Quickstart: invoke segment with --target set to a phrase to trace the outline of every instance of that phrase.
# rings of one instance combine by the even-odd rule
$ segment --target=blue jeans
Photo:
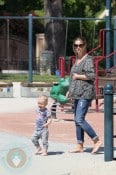
[[[76,132],[77,142],[79,143],[83,143],[84,141],[84,132],[86,132],[92,140],[96,140],[98,137],[93,129],[90,125],[85,119],[85,117],[91,102],[91,99],[75,99],[74,102],[74,117],[76,128]]]

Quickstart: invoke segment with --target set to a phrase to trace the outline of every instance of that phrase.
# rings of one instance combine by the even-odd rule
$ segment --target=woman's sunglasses
[[[85,44],[74,44],[74,48],[78,48],[78,47],[82,48],[84,45]]]

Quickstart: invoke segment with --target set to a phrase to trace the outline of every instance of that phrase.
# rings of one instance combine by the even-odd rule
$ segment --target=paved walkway
[[[43,156],[38,156],[34,155],[35,148],[31,142],[30,137],[34,123],[30,119],[33,115],[33,111],[35,107],[37,98],[24,98],[16,97],[14,98],[1,98],[0,101],[0,175],[11,175],[15,174],[28,175],[36,174],[41,175],[85,175],[83,174],[90,175],[111,175],[109,174],[116,175],[116,160],[108,161],[104,161],[104,149],[105,148],[101,147],[99,154],[93,155],[90,154],[92,147],[89,145],[90,139],[87,143],[88,137],[86,137],[85,153],[71,154],[67,152],[76,145],[73,139],[71,141],[70,135],[75,139],[74,135],[73,118],[68,117],[64,114],[58,114],[59,122],[54,121],[50,129],[51,133],[49,145],[49,156],[41,157]],[[90,120],[94,126],[98,131],[101,137],[103,137],[103,114],[94,112],[95,113],[88,113],[88,120]],[[21,128],[17,128],[17,133],[14,129],[14,125],[19,126],[19,120],[24,117],[24,120],[26,120],[29,118],[28,126],[32,125],[30,130],[27,126],[29,134],[22,134]],[[12,125],[12,130],[7,129],[8,125]],[[12,124],[10,122],[10,117],[14,116]],[[114,148],[114,157],[116,156],[116,152]],[[63,126],[69,127],[66,130]],[[25,123],[22,122],[22,128]],[[62,116],[63,120],[60,120]],[[57,139],[55,138],[57,133]],[[99,124],[96,122],[99,121]],[[67,138],[67,140],[64,139]]]

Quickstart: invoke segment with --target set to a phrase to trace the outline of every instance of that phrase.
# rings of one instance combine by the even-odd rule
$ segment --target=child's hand
[[[49,125],[47,123],[43,125],[43,128],[45,128]]]

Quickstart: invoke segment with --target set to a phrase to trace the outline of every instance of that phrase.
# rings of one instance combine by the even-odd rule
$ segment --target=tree
[[[33,0],[35,1],[31,0],[25,0],[27,1],[21,0],[0,0],[0,9],[3,11],[8,12],[12,15],[23,15],[27,13],[29,13],[34,10],[43,8],[43,4],[42,0]]]
[[[44,0],[45,16],[48,17],[55,17],[57,18],[53,20],[51,19],[46,19],[45,22],[45,32],[46,46],[46,50],[48,50],[53,51],[55,60],[55,65],[59,57],[60,56],[64,56],[65,49],[65,26],[64,21],[60,20],[57,19],[62,16],[62,0]]]

